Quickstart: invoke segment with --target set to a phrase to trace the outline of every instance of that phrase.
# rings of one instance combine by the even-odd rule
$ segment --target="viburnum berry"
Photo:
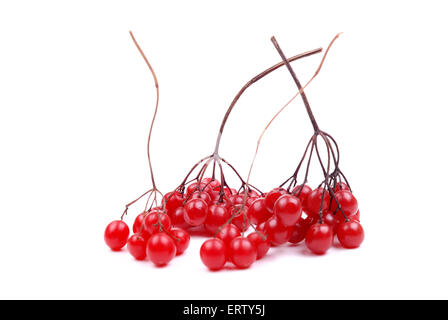
[[[350,219],[350,220],[354,220],[360,222],[360,213],[359,208],[355,215],[351,216]]]
[[[174,191],[166,194],[163,199],[165,203],[165,206],[168,212],[169,213],[173,212],[176,209],[181,206],[182,206],[184,200],[183,196],[180,192],[176,191]]]
[[[285,189],[281,188],[274,188],[274,189],[267,193],[265,197],[265,204],[266,208],[269,212],[273,212],[274,205],[278,198],[284,194],[286,194],[287,193]]]
[[[291,243],[295,244],[299,243],[304,240],[307,232],[312,223],[306,219],[301,218],[299,221],[293,228],[290,239],[288,241]]]
[[[144,213],[142,213],[138,215],[134,221],[133,228],[133,233],[138,234],[139,234],[145,238],[146,239],[150,238],[150,234],[146,231],[144,227],[142,226],[146,216],[148,216]]]
[[[255,261],[257,257],[257,253],[256,249],[250,240],[246,238],[240,236],[233,239],[230,243],[228,247],[228,254],[230,259],[235,266],[239,268],[247,268],[251,266]]]
[[[228,224],[224,226],[223,226],[217,236],[217,238],[221,239],[227,247],[232,240],[237,237],[242,235],[241,234],[239,228],[232,224]]]
[[[331,227],[334,235],[336,234],[336,229],[338,224],[338,220],[336,216],[331,212],[327,211],[326,210],[323,214],[323,222]]]
[[[364,239],[364,231],[361,225],[358,221],[350,221],[342,223],[338,226],[337,235],[338,239],[341,245],[345,248],[351,249],[356,248],[360,246]]]
[[[237,205],[233,207],[232,206],[231,211],[234,216],[231,223],[238,227],[241,232],[247,231],[250,225],[247,215],[247,209],[246,205],[243,209],[242,205]]]
[[[163,232],[159,232],[161,233],[156,233],[151,236],[148,241],[147,246],[147,254],[149,258],[154,264],[158,266],[162,266],[167,264],[175,257],[176,253],[176,246],[173,239],[170,236]]]
[[[253,224],[257,225],[265,221],[272,216],[272,212],[269,212],[266,207],[264,198],[258,198],[249,206],[247,214],[249,219]]]
[[[127,243],[127,246],[128,250],[133,257],[137,260],[144,260],[146,257],[146,249],[147,241],[144,237],[137,234],[133,234],[129,239]]]
[[[211,196],[206,192],[202,192],[195,191],[197,192],[192,193],[190,200],[195,199],[201,199],[205,201],[207,205],[211,204],[212,200]]]
[[[209,233],[213,235],[218,231],[219,227],[223,225],[229,220],[231,215],[230,213],[225,206],[221,205],[212,205],[208,207],[208,211],[206,219],[204,223],[204,227]]]
[[[170,232],[174,238],[174,242],[176,246],[176,255],[179,255],[183,253],[188,248],[190,241],[190,236],[188,232],[181,228],[171,228]]]
[[[304,205],[307,198],[312,191],[312,189],[307,185],[299,185],[295,187],[294,187],[291,193],[295,196],[298,197],[302,204],[303,205]]]
[[[266,255],[270,248],[270,244],[268,239],[267,236],[262,233],[257,232],[253,232],[247,236],[247,239],[251,241],[253,245],[256,249],[257,255],[257,259],[260,259]]]
[[[147,216],[144,221],[144,228],[146,232],[150,235],[153,235],[154,233],[166,231],[170,230],[171,226],[171,221],[168,215],[156,210],[157,211],[151,211]]]
[[[350,191],[350,189],[347,184],[343,182],[340,182],[336,184],[335,189],[335,193],[342,190],[346,190]]]
[[[314,190],[308,195],[305,205],[305,210],[307,214],[312,215],[318,215],[320,210],[321,207],[323,209],[321,210],[327,209],[330,203],[330,196],[327,190],[323,191],[325,190],[322,188],[318,188]],[[323,201],[322,203],[322,199],[323,197]]]
[[[286,243],[290,238],[292,233],[293,227],[286,227],[281,224],[276,216],[273,216],[266,221],[261,231],[268,236],[271,241],[272,245],[280,245]]]
[[[205,241],[202,245],[200,249],[200,255],[201,259],[205,266],[212,270],[218,270],[223,268],[227,260],[227,251],[225,243],[220,239],[214,238]]]
[[[305,239],[306,245],[310,251],[316,254],[323,254],[330,248],[333,243],[333,233],[332,229],[329,225],[317,223],[311,226],[307,232]]]
[[[190,225],[194,226],[198,226],[204,223],[206,219],[207,215],[208,207],[207,203],[204,200],[200,199],[192,199],[187,202],[185,206],[185,215],[184,217],[186,222]]]
[[[186,228],[190,226],[190,225],[187,224],[185,220],[185,207],[178,207],[169,215],[171,220],[172,225],[178,227],[182,228]]]
[[[338,201],[336,202],[334,199],[331,202],[331,206],[330,210],[333,212],[336,212],[336,214],[341,220],[344,218],[340,210],[337,210],[337,202],[338,202],[340,205],[343,212],[347,217],[352,217],[350,216],[355,215],[358,210],[358,204],[356,199],[350,191],[346,190],[342,190],[335,193],[335,199]]]
[[[106,243],[112,250],[117,251],[121,249],[126,245],[130,232],[129,228],[126,223],[120,220],[116,220],[109,223],[105,230],[104,237]]]
[[[290,227],[295,225],[299,220],[301,216],[302,212],[302,206],[300,201],[298,198],[288,194],[285,194],[278,198],[274,205],[274,213],[277,217],[282,225],[286,227]]]

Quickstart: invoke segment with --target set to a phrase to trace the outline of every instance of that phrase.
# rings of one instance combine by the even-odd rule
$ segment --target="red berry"
[[[106,243],[112,250],[117,251],[121,249],[126,245],[130,232],[128,227],[126,223],[120,220],[117,220],[112,222],[107,226],[105,230],[104,237]]]
[[[147,239],[151,236],[150,235],[142,226],[144,220],[147,215],[144,213],[140,213],[136,218],[133,225],[133,233],[138,234],[139,234],[145,238],[146,239]]]
[[[263,233],[262,235],[265,239],[262,238],[257,232],[253,232],[247,236],[247,239],[251,241],[257,252],[257,259],[260,259],[265,256],[268,251],[270,247],[270,244],[268,238]]]
[[[247,215],[247,207],[245,206],[243,210],[242,205],[235,205],[231,210],[231,211],[234,216],[231,223],[238,227],[241,232],[242,232],[246,231],[249,227],[250,226],[249,221]]]
[[[343,190],[336,193],[335,194],[335,199],[332,199],[331,204],[331,208],[329,209],[333,212],[336,212],[336,214],[341,221],[344,219],[344,218],[340,210],[337,210],[337,204],[335,200],[336,199],[339,203],[343,212],[347,217],[352,217],[350,216],[355,215],[358,210],[358,204],[356,199],[350,191],[346,190]]]
[[[323,222],[331,227],[334,235],[336,234],[336,229],[338,224],[338,220],[337,217],[331,212],[327,211],[323,213]]]
[[[359,208],[355,215],[351,216],[350,219],[351,220],[355,220],[359,222],[360,222],[360,213]]]
[[[267,193],[265,199],[265,204],[266,208],[269,212],[273,212],[274,205],[278,198],[284,194],[286,194],[286,190],[285,190],[282,188],[276,188]]]
[[[342,190],[346,190],[350,191],[350,189],[346,183],[342,182],[341,183],[337,183],[335,187],[335,193]]]
[[[219,227],[225,224],[230,218],[230,214],[228,210],[222,205],[212,205],[208,207],[208,211],[206,219],[204,223],[204,227],[209,233],[213,235],[218,231]]]
[[[186,222],[190,225],[194,226],[198,226],[204,223],[206,219],[207,215],[208,207],[205,201],[201,199],[192,199],[187,202],[185,206],[185,215],[184,217]]]
[[[166,194],[163,199],[166,203],[165,204],[165,208],[166,208],[168,212],[172,212],[179,207],[182,206],[184,200],[183,196],[180,192],[176,191],[174,191]]]
[[[288,194],[285,194],[278,198],[279,199],[275,202],[274,209],[274,213],[278,218],[281,224],[287,227],[294,226],[299,220],[301,216],[302,212],[302,206],[300,201],[298,198]]]
[[[248,213],[248,217],[252,223],[257,225],[265,221],[272,216],[272,213],[267,210],[265,204],[265,199],[263,198],[258,198],[249,206]]]
[[[182,228],[186,228],[189,226],[185,221],[185,211],[186,211],[184,207],[179,207],[173,211],[170,215],[170,218],[173,226],[181,227]]]
[[[146,257],[146,247],[147,243],[146,239],[142,236],[135,234],[128,239],[127,246],[128,250],[133,257],[137,260],[144,260]]]
[[[168,215],[160,211],[151,211],[147,216],[144,221],[144,228],[146,232],[150,235],[153,235],[154,233],[166,231],[170,230],[171,226],[171,221]]]
[[[280,245],[285,243],[290,239],[292,232],[293,228],[291,227],[286,227],[281,224],[276,216],[273,216],[265,222],[265,224],[261,230],[262,232],[268,236],[271,241],[272,245]]]
[[[227,224],[221,229],[217,236],[217,238],[221,239],[227,247],[231,241],[235,238],[242,235],[239,229],[235,225],[231,224]]]
[[[289,242],[295,244],[300,243],[303,239],[304,241],[307,232],[310,226],[308,223],[306,223],[304,219],[301,219],[293,228],[291,236],[289,240]]]
[[[173,236],[176,239],[173,239],[176,246],[176,255],[179,255],[183,253],[188,248],[190,240],[190,236],[188,232],[187,233],[184,229],[178,228],[173,228],[169,231]]]
[[[218,270],[223,268],[227,260],[226,251],[226,247],[223,241],[217,238],[213,238],[205,241],[202,245],[200,249],[200,255],[201,259],[205,266],[212,270]]]
[[[202,192],[202,191],[200,192],[194,192],[191,196],[189,200],[196,199],[201,199],[205,201],[208,206],[212,201],[211,196],[206,192]]]
[[[340,224],[338,228],[337,235],[339,241],[344,248],[356,248],[360,246],[364,239],[364,233],[363,229],[361,225],[358,221],[349,221]]]
[[[176,253],[176,246],[173,239],[165,233],[156,233],[150,237],[147,244],[147,254],[149,258],[154,264],[158,266],[162,266],[167,264],[175,257]]]
[[[228,249],[228,254],[230,259],[236,267],[241,268],[248,268],[255,261],[257,257],[257,253],[256,249],[250,240],[246,238],[240,236],[233,239],[230,243]]]
[[[319,215],[320,207],[323,210],[328,208],[330,201],[330,196],[328,192],[322,188],[319,188],[312,191],[307,198],[305,205],[305,211],[310,215]],[[323,197],[323,201],[322,203],[322,199]]]
[[[239,194],[235,194],[230,196],[229,197],[229,198],[233,205],[238,205],[243,204],[244,200],[244,195]]]
[[[293,188],[295,189],[292,190],[292,194],[297,197],[297,195],[302,204],[305,204],[307,197],[308,199],[309,194],[311,194],[312,190],[308,185],[299,185]]]
[[[333,234],[332,229],[329,225],[317,223],[311,226],[308,231],[306,235],[305,241],[306,245],[310,251],[316,254],[324,254],[331,246],[333,242]]]

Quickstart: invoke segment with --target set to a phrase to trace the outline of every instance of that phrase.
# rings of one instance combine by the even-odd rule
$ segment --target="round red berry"
[[[306,245],[310,251],[316,254],[323,254],[330,248],[333,243],[333,234],[332,229],[329,225],[317,223],[311,226],[307,232],[305,239]]]
[[[257,253],[256,249],[250,240],[246,238],[240,236],[233,239],[230,243],[228,249],[228,254],[230,259],[236,267],[241,268],[248,268],[255,261],[257,257]]]
[[[147,254],[149,258],[154,264],[158,266],[162,266],[167,264],[175,257],[176,253],[176,246],[173,239],[165,233],[154,233],[149,239],[147,245]]]
[[[112,250],[117,251],[123,248],[126,244],[130,233],[129,228],[126,223],[120,220],[117,220],[112,222],[107,226],[105,230],[104,237],[106,243]]]
[[[200,255],[201,259],[205,266],[212,270],[218,270],[223,268],[227,260],[226,251],[226,247],[223,241],[217,238],[213,238],[205,241],[202,245],[200,249]]]

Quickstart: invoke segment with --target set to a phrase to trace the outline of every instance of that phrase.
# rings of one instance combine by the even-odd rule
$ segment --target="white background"
[[[303,298],[448,298],[447,213],[447,153],[446,142],[448,57],[446,7],[443,1],[229,1],[3,1],[0,6],[0,298],[212,298],[292,299]],[[187,252],[164,268],[156,268],[149,262],[135,262],[127,252],[113,253],[102,242],[105,224],[121,215],[124,205],[150,187],[146,153],[146,137],[155,97],[152,78],[127,33],[131,28],[158,73],[161,94],[160,111],[154,130],[152,152],[157,184],[164,193],[175,187],[194,163],[212,152],[221,118],[239,88],[254,75],[281,60],[269,40],[274,34],[288,57],[319,46],[325,47],[337,32],[344,32],[333,47],[319,76],[306,91],[320,126],[337,138],[341,148],[343,169],[349,177],[360,204],[367,239],[359,250],[332,249],[323,257],[310,256],[303,246],[272,249],[269,256],[243,271],[209,272],[201,263],[198,252],[204,238],[194,238]],[[276,111],[297,91],[284,67],[250,88],[231,114],[222,142],[221,154],[246,175],[259,133]],[[262,143],[251,181],[265,190],[276,186],[291,174],[313,130],[299,98],[271,126]],[[292,64],[303,83],[312,75],[322,56],[314,56]],[[129,225],[142,206],[130,210]],[[314,176],[314,187],[322,177]]]

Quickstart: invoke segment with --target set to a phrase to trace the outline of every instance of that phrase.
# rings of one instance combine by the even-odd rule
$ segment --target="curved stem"
[[[253,78],[244,85],[237,94],[234,98],[227,111],[222,121],[217,138],[215,147],[214,154],[218,154],[221,137],[228,118],[234,107],[236,103],[242,95],[246,90],[248,88],[253,84],[265,76],[286,64],[285,61],[283,61],[267,69]],[[318,48],[310,51],[305,52],[290,58],[286,60],[288,64],[296,60],[313,55],[322,51],[322,48]]]
[[[153,189],[156,189],[156,187],[153,170],[151,161],[150,152],[150,143],[152,132],[153,127],[156,117],[158,109],[159,101],[159,86],[157,78],[155,72],[153,68],[149,62],[143,51],[136,40],[132,32],[133,31],[129,31],[131,37],[135,45],[140,53],[153,76],[154,82],[156,89],[156,102],[154,114],[152,119],[148,136],[147,147],[147,154],[149,165],[152,183],[153,185]]]
[[[294,80],[300,92],[302,99],[304,103],[309,117],[312,123],[314,130],[318,132],[319,128],[316,121],[312,111],[305,93],[303,90],[302,86],[290,64],[283,52],[274,36],[271,39],[275,47],[282,59],[286,65],[287,68]]]

